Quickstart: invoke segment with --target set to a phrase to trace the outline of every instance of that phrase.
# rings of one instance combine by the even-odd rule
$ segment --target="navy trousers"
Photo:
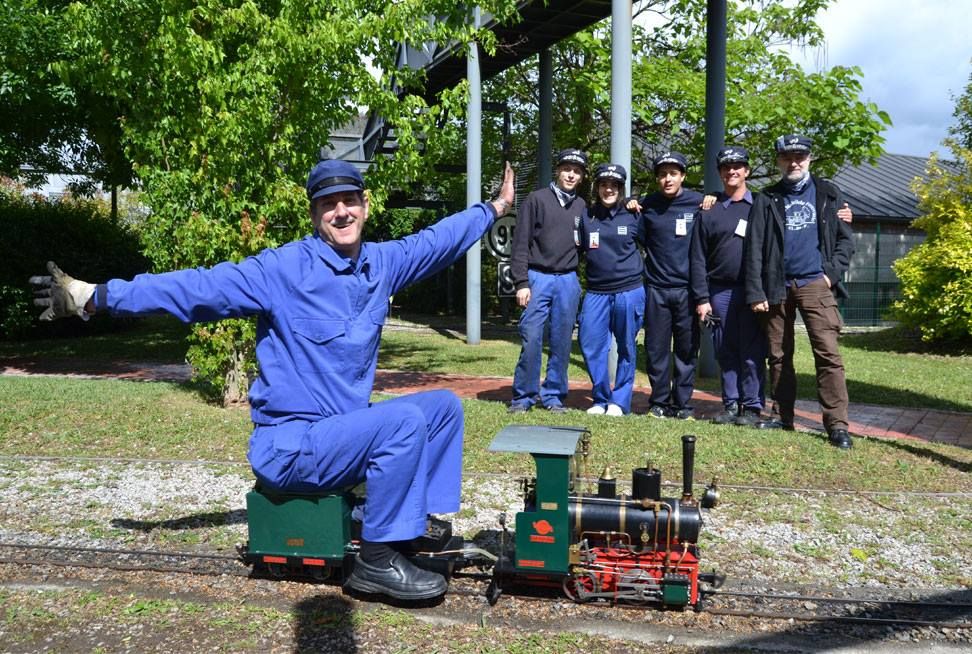
[[[734,403],[742,407],[761,411],[764,405],[764,390],[767,349],[766,335],[755,314],[746,302],[742,285],[728,286],[709,284],[711,312],[721,320],[712,330],[713,345],[721,373],[722,400],[726,408]]]
[[[648,374],[651,386],[650,404],[674,410],[688,408],[694,388],[694,378],[700,340],[700,330],[687,288],[663,288],[646,286],[645,334],[645,344]],[[670,372],[673,353],[674,357],[674,379]]]

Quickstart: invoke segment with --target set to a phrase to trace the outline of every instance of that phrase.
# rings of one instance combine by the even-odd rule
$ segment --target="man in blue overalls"
[[[554,183],[529,194],[519,209],[512,247],[511,270],[516,288],[517,304],[525,309],[518,323],[522,344],[520,356],[514,372],[513,395],[509,409],[511,413],[528,411],[539,400],[545,409],[558,413],[563,412],[568,389],[568,365],[581,290],[576,271],[578,263],[577,232],[585,207],[577,192],[587,172],[587,155],[578,149],[565,149],[558,154]],[[544,334],[549,322],[549,355],[546,378],[541,387],[540,380]]]
[[[347,586],[360,592],[383,593],[404,601],[440,596],[448,586],[443,576],[419,569],[398,552],[399,544],[425,533],[428,513],[451,513],[459,510],[464,411],[457,397],[447,390],[430,391],[370,404],[381,330],[386,318],[389,297],[410,284],[447,267],[478,242],[498,215],[502,215],[513,201],[513,173],[507,164],[500,196],[491,203],[481,203],[401,240],[380,243],[362,242],[362,231],[368,218],[369,203],[359,171],[346,161],[324,160],[311,169],[306,186],[315,234],[235,263],[225,262],[212,267],[136,276],[132,281],[114,280],[96,286],[70,278],[49,262],[50,276],[31,278],[41,289],[38,305],[46,306],[42,320],[105,311],[120,317],[168,311],[186,323],[256,315],[259,374],[248,393],[254,427],[248,454],[256,478],[267,489],[312,492],[367,482],[360,550]]]

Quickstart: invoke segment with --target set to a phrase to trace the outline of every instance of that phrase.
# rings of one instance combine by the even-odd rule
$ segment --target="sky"
[[[859,67],[863,73],[861,99],[873,102],[890,115],[894,125],[884,132],[886,152],[927,157],[933,150],[945,155],[950,152],[940,146],[953,120],[954,96],[962,95],[972,72],[972,0],[836,0],[816,17],[825,34],[826,47],[794,50],[794,58],[810,71],[838,65]]]

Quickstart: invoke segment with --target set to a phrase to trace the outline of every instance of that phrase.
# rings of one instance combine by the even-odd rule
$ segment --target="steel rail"
[[[746,598],[820,602],[825,603],[860,604],[888,604],[898,606],[927,607],[934,608],[972,608],[972,602],[929,602],[918,600],[843,598],[807,595],[794,595],[733,591],[710,590],[702,592],[706,597],[717,596],[742,597]]]

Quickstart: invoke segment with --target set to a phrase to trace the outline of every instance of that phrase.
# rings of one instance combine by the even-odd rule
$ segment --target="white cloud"
[[[885,133],[887,150],[894,153],[924,156],[939,148],[953,120],[954,96],[959,95],[968,83],[972,65],[972,0],[928,0],[921,2],[910,0],[837,0],[817,18],[826,36],[826,47],[818,51],[794,51],[796,58],[808,69],[816,70],[823,66],[858,66],[863,72],[863,99],[872,101],[890,114],[894,125]]]

